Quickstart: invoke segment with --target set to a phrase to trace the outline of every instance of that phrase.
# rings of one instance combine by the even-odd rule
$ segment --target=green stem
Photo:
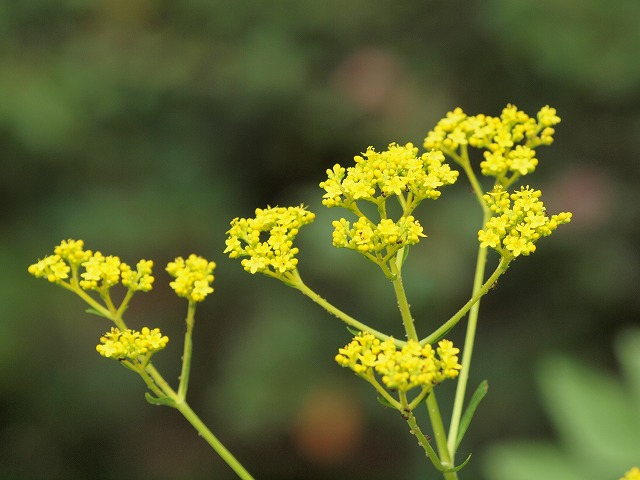
[[[402,405],[385,390],[376,379],[372,372],[369,374],[359,374],[359,376],[372,385],[381,396],[394,407],[399,410],[402,410]]]
[[[178,396],[183,401],[186,397],[190,375],[190,371],[192,352],[192,333],[195,321],[196,302],[190,302],[189,303],[186,321],[186,330],[184,339],[184,343],[182,361],[182,366],[178,391]]]
[[[402,280],[401,271],[402,252],[399,252],[397,260],[399,261],[390,261],[390,269],[393,275],[393,286],[407,337],[407,338],[418,341],[418,336],[415,327],[413,319],[411,315],[410,308]]]
[[[435,393],[432,389],[427,396],[426,403],[430,420],[432,426],[441,464],[446,469],[452,468],[454,465],[447,444],[447,438],[435,394]],[[457,472],[448,472],[443,474],[445,480],[458,480]]]
[[[126,294],[121,304],[116,313],[117,318],[121,318],[125,311],[134,293],[134,290],[130,289],[128,289]]]
[[[372,334],[381,340],[392,340],[396,346],[401,347],[407,343],[400,340],[395,339],[383,333],[373,329],[367,325],[355,319],[331,304],[307,286],[298,275],[296,279],[290,278],[287,284],[298,290],[326,310],[347,324],[361,331],[368,332]]]
[[[150,361],[144,365],[135,365],[127,361],[123,363],[125,367],[135,371],[139,374],[147,386],[157,397],[158,403],[176,408],[218,454],[233,470],[241,480],[255,480],[248,472],[198,417],[185,400],[187,390],[192,352],[192,343],[191,338],[195,315],[195,303],[190,301],[186,321],[186,330],[181,377],[178,394],[174,391]],[[133,292],[128,292],[119,309],[115,309],[108,294],[102,296],[107,308],[101,305],[83,290],[79,286],[75,274],[72,282],[68,283],[61,282],[60,285],[76,294],[100,314],[111,320],[122,330],[127,329],[122,317],[127,304]]]
[[[460,156],[454,153],[450,153],[451,157],[462,167],[480,204],[486,217],[488,209],[483,199],[484,192],[470,163],[467,145],[462,145],[460,148]]]
[[[450,454],[454,455],[456,447],[457,439],[469,375],[469,373],[477,326],[480,304],[480,298],[472,307],[471,306],[467,327],[464,346],[462,350],[462,367],[457,384],[449,432],[448,446]],[[478,251],[475,273],[472,292],[472,297],[476,296],[481,292],[485,271],[488,249],[480,247]],[[483,224],[488,221],[486,213],[483,220]],[[503,260],[502,258],[499,267],[496,272],[500,271],[500,266]]]
[[[426,436],[422,432],[413,413],[408,405],[405,392],[400,392],[400,397],[402,405],[401,414],[409,426],[411,432],[418,440],[419,445],[423,448],[426,454],[433,464],[439,471],[443,471],[443,466],[437,454],[430,443],[430,439]]]
[[[469,301],[462,307],[448,320],[436,330],[424,339],[419,342],[423,345],[431,344],[440,338],[456,325],[472,307],[478,303],[480,299],[484,296],[495,283],[500,276],[507,270],[509,264],[513,257],[502,257],[498,266],[486,282],[474,291]],[[479,278],[482,282],[482,277],[476,274],[476,278]]]

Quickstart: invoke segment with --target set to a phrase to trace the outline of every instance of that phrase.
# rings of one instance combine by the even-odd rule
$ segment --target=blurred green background
[[[640,4],[635,0],[501,0],[268,2],[244,1],[8,0],[0,3],[0,199],[2,203],[0,248],[3,270],[0,287],[0,479],[228,479],[232,473],[175,411],[147,405],[140,379],[95,353],[95,345],[109,324],[84,312],[84,303],[64,291],[30,277],[25,269],[65,238],[84,238],[87,247],[134,263],[141,258],[154,258],[157,274],[155,291],[137,296],[128,315],[130,326],[158,326],[173,339],[155,362],[170,380],[178,377],[185,304],[170,293],[162,266],[175,257],[195,252],[217,262],[215,292],[198,310],[190,404],[258,479],[407,479],[436,477],[399,416],[380,407],[370,387],[336,365],[332,356],[351,336],[339,322],[294,291],[266,277],[250,276],[222,253],[229,221],[266,205],[309,205],[318,220],[300,233],[300,270],[307,283],[341,308],[381,329],[402,335],[390,284],[355,253],[331,248],[330,221],[343,213],[322,207],[319,183],[333,163],[347,164],[370,144],[381,150],[390,142],[421,144],[426,132],[448,111],[460,105],[467,113],[496,115],[510,102],[533,114],[546,103],[556,107],[562,119],[553,146],[539,149],[540,167],[528,183],[543,190],[549,212],[573,211],[574,221],[540,243],[535,256],[518,260],[483,303],[471,384],[487,378],[491,387],[460,450],[476,453],[462,478],[480,479],[483,453],[495,441],[554,438],[554,429],[543,410],[533,370],[548,352],[565,353],[584,365],[617,375],[612,338],[639,319],[640,113]],[[429,237],[412,251],[405,281],[420,333],[427,333],[469,298],[480,213],[462,182],[422,208],[421,220]],[[452,385],[442,387],[441,405],[452,395]],[[451,335],[462,343],[462,328]]]

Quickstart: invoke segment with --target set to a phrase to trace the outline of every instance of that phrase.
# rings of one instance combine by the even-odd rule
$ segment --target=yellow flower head
[[[418,243],[421,237],[426,237],[420,224],[413,216],[403,216],[396,222],[390,219],[383,219],[376,225],[365,217],[361,217],[352,224],[344,218],[331,223],[334,227],[333,238],[333,245],[339,248],[347,248],[362,252],[378,252],[391,247],[398,249],[404,246]]]
[[[103,357],[112,358],[118,360],[128,360],[133,361],[147,359],[155,352],[164,349],[169,340],[168,336],[163,336],[158,328],[152,330],[146,327],[139,331],[128,329],[122,331],[115,327],[112,327],[110,332],[105,333],[100,339],[100,344],[96,345],[96,349]]]
[[[301,227],[310,223],[314,220],[315,214],[301,207],[268,207],[264,209],[255,209],[255,218],[235,218],[231,223],[231,228],[227,233],[226,248],[223,253],[229,253],[229,258],[247,257],[241,263],[245,270],[253,274],[258,272],[277,277],[287,272],[296,270],[298,261],[295,257],[300,250],[292,245]]]
[[[213,288],[210,286],[214,279],[213,271],[216,264],[192,253],[186,260],[181,257],[177,257],[174,262],[170,262],[165,269],[175,280],[170,283],[170,287],[175,291],[178,296],[186,298],[191,302],[200,302],[204,300],[207,295],[213,292]]]
[[[354,156],[355,165],[346,169],[336,164],[333,169],[327,170],[327,180],[320,183],[320,187],[324,189],[323,204],[328,207],[343,206],[347,208],[359,199],[377,203],[390,196],[399,196],[411,193],[417,200],[428,199],[437,199],[440,195],[439,187],[455,183],[459,172],[450,169],[449,165],[444,162],[444,157],[440,151],[431,151],[418,157],[418,150],[411,142],[403,146],[392,143],[384,152],[376,152],[372,146],[361,156]]]
[[[548,236],[561,224],[570,222],[572,214],[568,212],[563,212],[557,215],[547,216],[545,206],[539,198],[541,194],[541,190],[534,190],[527,186],[511,194],[499,188],[483,196],[494,215],[478,233],[478,238],[482,247],[491,247],[503,255],[510,255],[514,257],[531,254],[537,249],[535,244],[540,237]]]
[[[426,149],[438,149],[455,158],[458,154],[458,148],[468,146],[485,150],[484,159],[480,164],[482,175],[495,177],[500,181],[520,175],[525,175],[533,172],[538,164],[535,150],[536,146],[552,144],[555,131],[553,126],[560,122],[555,109],[548,106],[543,107],[538,113],[536,119],[529,117],[525,112],[518,110],[516,106],[509,104],[503,110],[499,118],[482,115],[468,116],[459,108],[447,114],[425,138],[424,145]]]
[[[122,284],[131,290],[136,291],[150,291],[155,278],[150,274],[152,273],[153,261],[143,259],[137,263],[135,272],[126,264],[122,263],[120,267],[121,270]]]
[[[54,248],[54,254],[47,257],[28,267],[29,273],[39,278],[47,278],[48,281],[68,286],[74,284],[85,290],[107,290],[122,281],[123,285],[133,291],[147,291],[151,290],[154,279],[151,273],[153,262],[145,260],[138,262],[136,271],[132,271],[131,267],[122,261],[116,256],[105,256],[100,252],[94,253],[90,250],[84,250],[84,241],[71,239],[63,241]]]
[[[430,388],[446,379],[457,377],[462,366],[458,363],[459,349],[455,348],[449,340],[441,340],[436,351],[429,345],[421,346],[416,340],[410,340],[399,350],[391,340],[381,341],[369,333],[361,332],[347,345],[340,349],[334,360],[342,366],[350,368],[359,375],[366,376],[379,375],[383,384],[388,388],[405,392],[416,387]]]
[[[119,283],[121,278],[121,262],[119,257],[110,255],[106,257],[99,252],[95,252],[88,260],[81,264],[85,268],[85,272],[81,273],[80,287],[86,290],[94,290],[107,289]],[[124,268],[127,268],[126,263]]]
[[[626,474],[618,480],[640,480],[640,468],[636,467],[633,467],[633,468],[626,472]]]
[[[83,250],[84,242],[81,240],[70,240],[63,240],[60,245],[54,247],[54,254],[47,256],[36,263],[29,266],[28,271],[37,278],[44,278],[53,283],[60,283],[68,280],[73,266],[77,270],[78,266],[90,258],[92,252]]]

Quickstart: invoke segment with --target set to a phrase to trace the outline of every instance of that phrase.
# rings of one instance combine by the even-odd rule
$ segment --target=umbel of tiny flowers
[[[151,291],[154,280],[152,273],[153,261],[141,259],[137,264],[135,270],[115,256],[84,250],[84,241],[69,239],[54,248],[54,253],[45,257],[29,267],[27,271],[38,278],[45,278],[49,281],[73,292],[89,304],[91,312],[111,320],[116,325],[101,337],[96,349],[100,355],[116,360],[125,367],[137,373],[143,380],[151,393],[147,392],[146,397],[151,404],[170,406],[177,409],[242,479],[253,478],[213,434],[191,409],[186,400],[192,352],[192,332],[194,324],[196,305],[213,292],[212,284],[215,263],[193,254],[186,259],[178,257],[167,265],[167,271],[175,279],[169,284],[177,295],[188,300],[182,368],[178,390],[174,391],[151,363],[152,355],[165,348],[169,340],[159,329],[144,327],[140,331],[127,328],[123,315],[134,293],[138,291]],[[111,289],[120,283],[127,290],[119,306],[114,305]]]
[[[399,410],[413,410],[436,385],[447,379],[452,379],[457,377],[462,367],[458,362],[459,349],[454,347],[452,342],[445,340],[440,341],[435,351],[430,344],[422,345],[414,340],[410,340],[399,349],[391,340],[382,341],[369,333],[361,332],[348,344],[339,350],[335,358],[339,365],[349,368],[372,385],[389,403]],[[421,389],[412,402],[407,401],[406,392],[417,388]],[[399,399],[393,398],[387,390],[399,392]]]
[[[460,107],[451,111],[428,133],[423,146],[428,149],[439,149],[464,167],[468,160],[467,146],[484,150],[484,160],[480,163],[481,173],[486,176],[495,177],[497,183],[506,189],[522,176],[532,173],[538,165],[535,148],[542,145],[549,145],[553,142],[554,126],[561,121],[555,109],[548,106],[543,107],[537,114],[536,119],[531,117],[510,103],[503,110],[499,117],[493,117],[481,114],[469,117]]]
[[[119,329],[123,331],[127,329],[122,316],[135,292],[147,292],[152,289],[154,278],[152,274],[153,261],[141,259],[137,264],[135,270],[115,256],[111,255],[106,256],[98,251],[84,250],[84,242],[80,240],[68,239],[63,241],[54,248],[54,253],[29,266],[28,271],[37,278],[45,278],[49,281],[73,292],[84,300],[91,308],[91,312],[111,319]],[[126,288],[126,294],[120,305],[115,307],[111,294],[111,288],[120,283]],[[97,292],[98,298],[94,297],[90,292]]]
[[[541,190],[534,190],[527,186],[511,194],[497,186],[493,192],[486,193],[483,197],[490,210],[494,215],[478,233],[481,248],[490,247],[498,252],[502,257],[509,256],[529,255],[536,250],[536,241],[541,237],[550,235],[560,224],[568,223],[573,215],[567,211],[548,217],[544,204],[539,199],[541,195]]]
[[[379,265],[387,277],[393,278],[395,274],[389,264],[397,253],[406,247],[417,244],[421,237],[425,237],[422,227],[412,214],[416,207],[425,199],[437,199],[441,196],[440,188],[455,183],[459,173],[445,164],[442,152],[433,150],[418,156],[418,148],[409,142],[402,146],[392,142],[384,152],[376,152],[372,146],[360,156],[354,156],[355,165],[345,168],[338,164],[326,171],[328,178],[319,184],[325,191],[322,203],[329,208],[342,207],[354,213],[359,219],[352,223],[344,218],[334,221],[333,245],[339,248],[348,248],[358,251],[367,259]],[[363,213],[362,202],[367,202],[376,206],[379,218],[371,218]],[[393,207],[386,204],[391,198],[396,200],[401,212],[397,221],[390,217]]]
[[[116,327],[112,327],[110,332],[105,333],[100,339],[100,344],[96,345],[96,350],[104,357],[116,359],[122,362],[138,362],[144,365],[148,363],[152,354],[164,348],[169,340],[167,336],[163,336],[158,328],[151,330],[147,327],[143,327],[141,331],[137,331],[129,329],[121,331]]]
[[[166,270],[175,280],[170,283],[170,287],[175,291],[178,296],[188,299],[191,302],[200,302],[204,300],[206,296],[214,291],[211,285],[214,279],[213,271],[216,264],[192,253],[186,260],[181,257],[178,257],[167,265]]]
[[[245,270],[253,274],[260,273],[279,279],[286,282],[296,281],[298,260],[296,256],[300,249],[292,245],[301,227],[314,221],[315,215],[302,206],[298,207],[268,207],[264,209],[256,208],[254,218],[235,218],[231,223],[231,229],[227,232],[228,236],[224,253],[228,253],[230,258],[249,257],[242,259],[241,263]]]

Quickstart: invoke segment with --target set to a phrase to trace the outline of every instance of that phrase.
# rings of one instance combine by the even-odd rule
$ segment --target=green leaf
[[[350,326],[346,326],[347,330],[353,335],[356,336],[360,334],[361,332],[361,331],[355,328]]]
[[[472,396],[466,409],[461,419],[456,442],[456,451],[460,444],[470,424],[477,407],[488,391],[488,384],[487,380],[483,380],[476,389]]]
[[[172,399],[166,396],[157,397],[153,395],[148,392],[145,392],[145,398],[150,404],[157,405],[174,407],[175,403]]]
[[[640,416],[627,391],[621,383],[612,375],[586,365],[581,364],[564,356],[556,355],[547,357],[539,368],[539,382],[546,408],[564,444],[569,446],[574,458],[588,471],[601,478],[611,473],[608,466],[632,464],[637,461],[640,450]]]
[[[408,256],[409,250],[409,246],[407,245],[403,247],[403,254],[401,262],[401,266],[404,265],[405,262]]]
[[[451,473],[460,471],[461,469],[465,467],[470,460],[472,455],[473,454],[469,454],[463,463],[453,468],[443,470],[444,473]]]
[[[86,313],[99,316],[103,318],[109,318],[99,311],[95,309],[91,308],[89,308],[85,310]]]
[[[388,401],[388,400],[381,396],[377,396],[377,399],[380,404],[386,407],[395,409],[397,408]]]

